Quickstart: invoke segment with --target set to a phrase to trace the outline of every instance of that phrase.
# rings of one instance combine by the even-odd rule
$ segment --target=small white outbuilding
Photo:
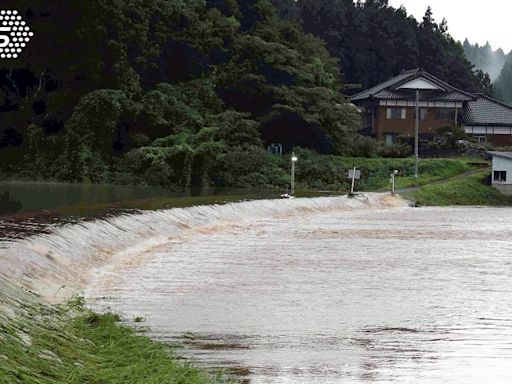
[[[502,193],[506,195],[512,195],[512,152],[488,152],[492,157],[492,185]]]

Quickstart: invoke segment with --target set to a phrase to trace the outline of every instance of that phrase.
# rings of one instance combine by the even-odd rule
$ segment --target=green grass
[[[418,191],[404,194],[405,197],[416,201],[417,205],[424,206],[460,206],[483,205],[499,206],[512,205],[512,198],[503,195],[491,186],[484,184],[484,180],[490,176],[489,171],[483,171],[471,176],[448,181],[444,183],[425,186]]]
[[[16,300],[12,298],[20,295],[13,289],[5,289],[1,285],[0,302],[0,383],[5,384],[90,384],[117,384],[134,383],[141,384],[180,383],[195,384],[227,382],[219,375],[214,375],[193,367],[178,358],[168,346],[151,340],[122,323],[117,315],[110,313],[100,315],[83,308],[82,301],[78,300],[66,306],[47,306],[39,303],[27,294]],[[8,314],[10,310],[5,308],[15,308],[15,317]]]
[[[464,159],[454,160],[434,160],[429,159],[425,160],[421,160],[419,170],[419,177],[415,178],[413,175],[409,175],[400,177],[400,174],[396,179],[395,187],[398,189],[426,185],[438,181],[451,178],[460,174],[474,169],[474,167],[469,161]]]
[[[356,181],[356,190],[363,191],[377,191],[389,188],[390,184],[389,179],[392,172],[397,169],[400,173],[396,179],[396,188],[403,188],[423,185],[453,177],[470,170],[488,166],[488,163],[482,160],[466,158],[440,159],[421,159],[419,169],[420,178],[414,179],[414,170],[415,162],[414,158],[395,159],[381,158],[352,158],[315,154],[310,151],[297,151],[299,158],[296,168],[297,172],[296,182],[298,186],[317,190],[322,189],[347,192],[350,188],[350,182],[347,177],[347,171],[356,166],[361,172],[361,180]]]

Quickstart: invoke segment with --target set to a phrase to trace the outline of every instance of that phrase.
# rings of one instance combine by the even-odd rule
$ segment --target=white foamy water
[[[259,210],[255,204],[252,213],[154,244],[130,259],[130,263],[102,270],[87,291],[90,302],[98,309],[112,308],[131,318],[143,315],[153,337],[183,346],[182,353],[203,365],[231,369],[248,383],[506,383],[512,380],[512,210],[505,208],[471,208],[385,209],[377,204],[372,210],[363,204],[356,209],[323,208],[302,214],[299,208],[285,214]],[[277,208],[290,202],[273,202]]]
[[[143,212],[139,214],[127,214],[105,219],[65,225],[56,229],[50,233],[45,233],[14,241],[0,241],[0,277],[40,295],[50,302],[58,302],[68,299],[92,280],[99,268],[115,269],[118,263],[125,263],[140,256],[145,250],[187,233],[216,225],[279,215],[291,215],[338,210],[369,209],[393,205],[397,200],[389,199],[382,194],[373,194],[352,199],[344,197],[286,200],[260,200],[226,204]]]
[[[332,198],[260,201],[142,213],[58,228],[53,234],[34,236],[21,241],[0,244],[0,277],[43,294],[49,300],[63,300],[84,287],[91,307],[119,311],[129,319],[143,316],[153,338],[182,345],[181,353],[204,366],[231,369],[242,382],[258,383],[507,383],[512,381],[512,208],[408,208],[396,200],[377,194],[355,199]]]

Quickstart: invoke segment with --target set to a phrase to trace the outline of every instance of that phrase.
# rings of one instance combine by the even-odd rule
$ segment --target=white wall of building
[[[501,156],[493,156],[493,167],[492,182],[493,184],[508,185],[512,185],[512,159],[500,157]],[[506,181],[495,181],[495,172],[502,171],[506,172]]]

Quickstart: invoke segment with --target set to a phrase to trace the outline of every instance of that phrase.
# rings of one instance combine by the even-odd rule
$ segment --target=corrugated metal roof
[[[468,102],[467,106],[464,110],[463,117],[464,123],[469,126],[473,125],[486,126],[512,126],[512,107],[491,98],[481,95],[477,100]]]
[[[512,152],[488,152],[490,155],[495,156],[511,159],[512,159]]]

